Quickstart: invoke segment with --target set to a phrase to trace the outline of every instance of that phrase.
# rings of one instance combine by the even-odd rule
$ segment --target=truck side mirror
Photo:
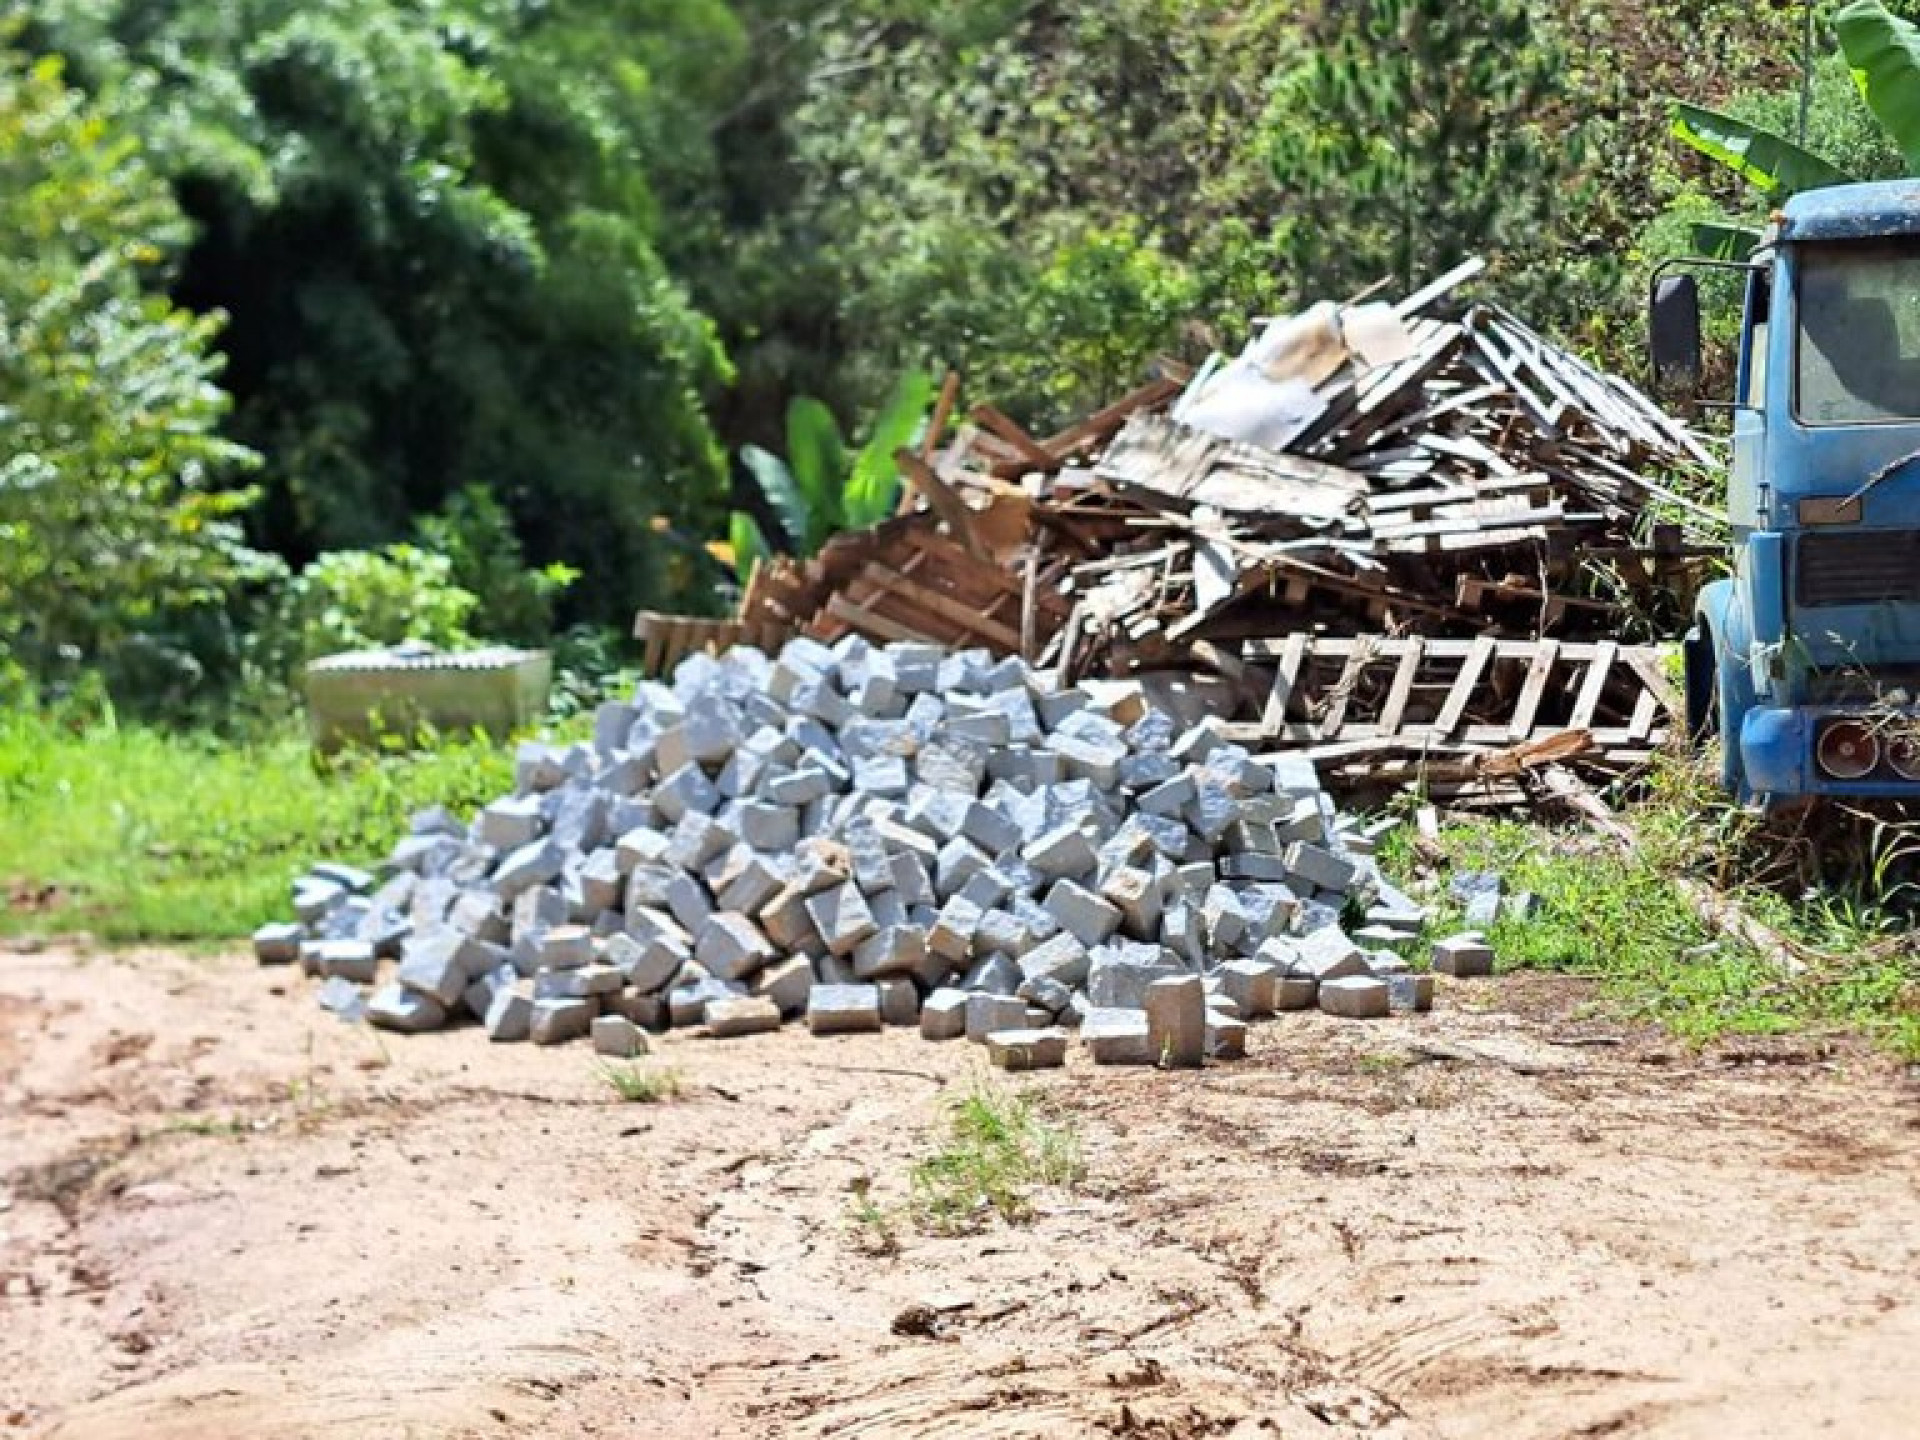
[[[1690,398],[1697,392],[1702,370],[1702,343],[1699,292],[1695,276],[1682,274],[1664,277],[1657,282],[1650,301],[1649,334],[1653,381],[1656,392],[1671,398]]]

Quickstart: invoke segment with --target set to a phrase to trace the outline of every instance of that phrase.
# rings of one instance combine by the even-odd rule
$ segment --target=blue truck
[[[1720,737],[1724,783],[1738,797],[1776,810],[1823,797],[1920,797],[1920,180],[1807,191],[1787,202],[1748,261],[1717,263],[1740,274],[1745,293],[1732,421],[1728,514],[1734,537],[1733,575],[1703,588],[1685,647],[1687,718],[1696,738]],[[1701,372],[1700,289],[1692,273],[1656,276],[1651,295],[1650,338],[1656,384],[1664,391],[1695,384]]]

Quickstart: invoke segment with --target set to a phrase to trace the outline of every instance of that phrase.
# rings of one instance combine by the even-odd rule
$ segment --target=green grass
[[[624,1103],[655,1103],[678,1096],[682,1089],[682,1081],[678,1072],[671,1069],[647,1069],[632,1061],[624,1064],[603,1063],[598,1068],[599,1079]]]
[[[1889,822],[1828,811],[1808,821],[1764,821],[1727,805],[1700,768],[1671,761],[1656,771],[1640,803],[1619,812],[1642,839],[1631,856],[1586,828],[1507,819],[1458,826],[1441,835],[1449,872],[1486,869],[1505,875],[1508,893],[1532,892],[1538,904],[1531,920],[1501,919],[1488,935],[1503,967],[1583,975],[1599,982],[1611,1008],[1625,1018],[1652,1021],[1697,1044],[1729,1036],[1846,1031],[1867,1034],[1899,1055],[1920,1060],[1920,954],[1899,904],[1913,894],[1903,876],[1911,834]],[[1804,965],[1799,972],[1706,924],[1672,881],[1681,875],[1733,897],[1748,914],[1788,938]],[[1407,837],[1397,831],[1382,854],[1389,871],[1409,877],[1414,867]],[[1464,928],[1464,915],[1443,897],[1430,931],[1440,935]]]
[[[1020,1223],[1031,1215],[1031,1193],[1034,1187],[1072,1185],[1083,1175],[1077,1136],[1069,1125],[1042,1117],[1031,1097],[981,1082],[948,1105],[947,1133],[938,1149],[914,1166],[910,1176],[910,1215],[921,1228],[940,1234],[964,1233],[977,1229],[996,1216],[1009,1223]]]
[[[309,864],[327,858],[363,863],[381,858],[417,808],[439,802],[462,813],[512,787],[512,750],[476,740],[449,741],[420,754],[359,755],[318,766],[302,733],[290,727],[249,742],[232,742],[202,734],[103,724],[74,729],[35,712],[0,715],[0,885],[9,902],[0,911],[0,934],[89,932],[108,942],[229,942],[269,919],[287,918],[288,883]],[[34,897],[53,886],[43,904]]]

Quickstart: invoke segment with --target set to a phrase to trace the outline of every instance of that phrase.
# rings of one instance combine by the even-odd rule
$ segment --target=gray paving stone
[[[1147,1016],[1144,1009],[1098,1007],[1087,1010],[1078,1029],[1095,1065],[1153,1065],[1159,1062],[1152,1044]]]
[[[739,996],[712,999],[706,1003],[703,1012],[703,1022],[714,1037],[725,1039],[775,1031],[782,1027],[783,1008],[768,996]]]
[[[976,991],[967,998],[965,1033],[968,1040],[975,1043],[984,1043],[991,1032],[1026,1028],[1028,1004],[1016,997]]]
[[[748,979],[775,957],[775,949],[765,934],[747,916],[729,913],[716,914],[699,929],[694,952],[694,959],[717,979],[738,981]]]
[[[498,1042],[521,1042],[530,1039],[533,1003],[529,996],[513,987],[501,987],[496,989],[483,1020],[484,1027],[490,1040]]]
[[[1324,1013],[1345,1018],[1364,1019],[1386,1016],[1390,1009],[1390,988],[1386,981],[1363,975],[1348,975],[1320,982],[1318,993],[1318,1006]]]
[[[969,994],[962,990],[944,987],[933,990],[921,1005],[919,1020],[920,1034],[924,1040],[937,1041],[963,1038],[966,1034]]]
[[[604,1013],[592,1019],[590,1033],[595,1053],[616,1058],[628,1059],[648,1053],[648,1042],[637,1026],[623,1016]]]
[[[1490,976],[1493,972],[1495,957],[1492,949],[1478,934],[1468,933],[1447,938],[1435,943],[1432,950],[1431,960],[1434,971],[1457,978],[1476,978]]]
[[[1144,1008],[1148,1017],[1149,1040],[1159,1063],[1167,1068],[1196,1068],[1203,1064],[1206,1054],[1207,1016],[1204,987],[1199,976],[1186,975],[1155,980],[1146,987]]]
[[[879,988],[871,984],[816,985],[811,992],[807,1012],[808,1030],[815,1035],[876,1031],[882,1027]]]
[[[435,997],[404,987],[396,982],[379,987],[367,1000],[366,1019],[374,1026],[403,1033],[418,1033],[438,1029],[447,1022],[447,1009]]]
[[[1064,1028],[1050,1027],[1003,1030],[990,1033],[985,1040],[990,1065],[1006,1071],[1031,1071],[1065,1066],[1069,1036]]]

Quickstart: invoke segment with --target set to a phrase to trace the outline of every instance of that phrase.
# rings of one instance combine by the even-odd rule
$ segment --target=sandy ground
[[[958,1238],[879,1233],[853,1219],[859,1194],[894,1207],[947,1097],[981,1076],[979,1052],[898,1033],[818,1042],[799,1032],[729,1043],[672,1037],[657,1052],[687,1083],[667,1104],[619,1104],[581,1051],[488,1046],[475,1031],[385,1040],[322,1015],[298,977],[231,957],[0,953],[0,1434],[71,1437],[911,1436],[1876,1437],[1920,1435],[1920,1090],[1872,1056],[1779,1045],[1705,1055],[1586,1019],[1579,986],[1533,979],[1448,988],[1434,1016],[1358,1025],[1294,1016],[1257,1028],[1249,1062],[1188,1075],[1074,1069],[1024,1082],[1072,1119],[1088,1162],[1084,1186],[1044,1195],[1031,1225]]]

